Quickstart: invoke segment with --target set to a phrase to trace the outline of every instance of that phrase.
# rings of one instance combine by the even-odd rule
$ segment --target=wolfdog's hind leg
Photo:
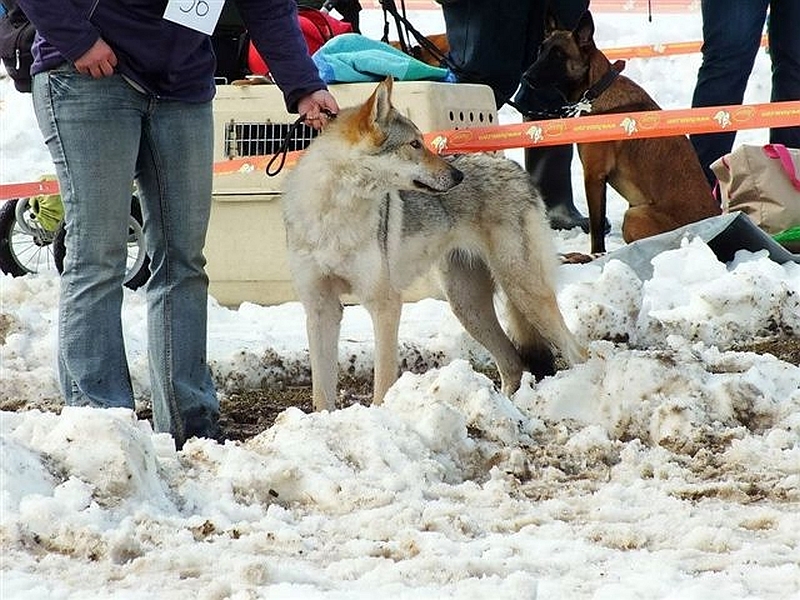
[[[550,283],[546,281],[533,282],[533,278],[508,277],[503,273],[499,273],[502,280],[498,282],[504,290],[508,304],[509,330],[528,369],[538,378],[555,373],[555,350],[569,366],[585,361],[586,356],[585,351],[565,323],[557,301],[557,297]]]
[[[485,263],[480,258],[453,252],[441,262],[440,269],[447,298],[454,313],[469,334],[485,347],[491,354],[496,362],[501,379],[502,392],[508,395],[514,393],[519,387],[523,370],[523,363],[515,347],[501,326],[494,307],[494,284],[490,273]]]

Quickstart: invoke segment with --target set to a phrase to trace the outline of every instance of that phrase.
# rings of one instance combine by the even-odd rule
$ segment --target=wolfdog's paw
[[[562,263],[567,264],[583,264],[588,263],[602,256],[602,253],[587,254],[578,252],[568,252],[566,253],[560,253],[559,255]]]

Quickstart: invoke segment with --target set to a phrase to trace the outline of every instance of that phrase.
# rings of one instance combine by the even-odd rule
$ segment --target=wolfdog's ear
[[[379,84],[368,99],[358,110],[358,130],[363,134],[372,135],[376,134],[380,137],[384,137],[382,125],[387,122],[392,108],[391,101],[391,94],[393,79],[389,76]]]
[[[393,84],[393,76],[387,76],[377,87],[371,99],[372,105],[371,115],[374,122],[384,122],[388,117],[391,107],[391,96]]]
[[[585,47],[589,45],[593,45],[593,37],[595,29],[592,16],[589,10],[586,10],[573,31],[574,38],[579,47]]]

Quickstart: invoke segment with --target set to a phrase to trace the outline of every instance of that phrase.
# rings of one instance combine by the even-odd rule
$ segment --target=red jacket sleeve
[[[235,0],[255,47],[269,65],[270,71],[283,93],[287,109],[293,113],[297,113],[297,104],[301,98],[315,91],[328,88],[320,78],[317,67],[311,58],[299,25],[295,0]]]

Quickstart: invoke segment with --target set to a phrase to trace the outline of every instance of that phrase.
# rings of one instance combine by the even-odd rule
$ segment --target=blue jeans
[[[156,431],[172,433],[179,448],[189,436],[217,436],[219,407],[206,357],[208,281],[203,253],[211,203],[213,136],[211,103],[191,104],[159,99],[140,92],[118,75],[95,80],[66,65],[35,76],[33,94],[37,118],[56,168],[65,209],[66,253],[61,281],[58,334],[59,376],[67,405],[134,408],[121,319],[132,181],[136,180],[143,212],[145,245],[150,259],[151,275],[146,287],[147,307],[148,357],[152,390],[153,418]]]
[[[768,28],[769,50],[772,64],[771,101],[800,100],[800,0],[702,0],[703,36],[702,60],[692,101],[692,107],[725,105],[742,103],[748,80],[753,68],[768,10],[769,14]],[[694,135],[690,138],[712,186],[716,179],[708,167],[715,160],[731,151],[736,133],[732,132]],[[770,129],[770,142],[797,148],[800,144],[800,126]]]

